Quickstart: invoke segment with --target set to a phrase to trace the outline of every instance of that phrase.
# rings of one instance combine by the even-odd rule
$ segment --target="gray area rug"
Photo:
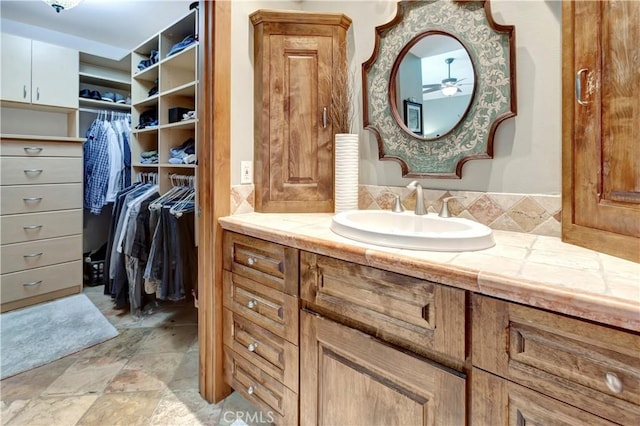
[[[117,336],[118,332],[84,293],[71,296],[0,314],[0,378],[2,379],[51,362]]]

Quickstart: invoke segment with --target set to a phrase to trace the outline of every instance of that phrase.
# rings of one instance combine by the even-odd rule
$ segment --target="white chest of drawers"
[[[76,138],[12,135],[1,135],[0,143],[0,311],[6,311],[80,292],[82,288],[82,213],[83,157],[82,139]]]

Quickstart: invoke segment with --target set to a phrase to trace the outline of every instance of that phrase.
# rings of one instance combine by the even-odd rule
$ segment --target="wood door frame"
[[[231,59],[231,2],[227,0],[209,1],[199,0],[199,21],[200,35],[198,73],[199,77],[198,107],[199,117],[197,130],[199,164],[197,170],[199,204],[198,209],[198,300],[199,390],[203,398],[212,404],[230,395],[231,389],[224,381],[223,370],[224,366],[222,314],[222,239],[223,231],[217,219],[230,214],[230,93]]]

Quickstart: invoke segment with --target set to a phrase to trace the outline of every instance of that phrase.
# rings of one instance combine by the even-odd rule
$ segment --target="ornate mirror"
[[[516,115],[515,78],[515,47],[513,26],[502,26],[493,22],[488,1],[427,0],[423,1],[399,1],[396,17],[390,22],[376,28],[376,44],[371,58],[363,64],[364,127],[373,132],[377,139],[380,159],[398,161],[404,177],[460,178],[462,166],[469,159],[491,158],[493,154],[493,137],[499,122]]]

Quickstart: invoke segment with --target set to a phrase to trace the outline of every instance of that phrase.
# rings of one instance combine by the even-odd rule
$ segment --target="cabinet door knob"
[[[257,305],[258,304],[256,300],[253,299],[249,301],[246,306],[250,309],[254,309]]]
[[[26,99],[27,95],[27,86],[25,85],[23,85],[23,98]]]
[[[257,342],[253,342],[247,346],[247,348],[250,352],[254,352],[257,348],[258,347],[258,343]]]
[[[247,261],[249,265],[253,265],[258,261],[255,258],[251,257],[249,257]]]
[[[40,98],[39,86],[36,90],[37,95],[36,99],[39,100]]]
[[[608,388],[614,393],[618,394],[622,393],[623,389],[623,385],[622,382],[616,374],[612,372],[607,372],[605,375],[605,382]]]
[[[247,393],[250,395],[252,395],[255,391],[255,387],[253,386],[249,386],[247,389]]]
[[[582,75],[587,72],[588,72],[588,68],[582,68],[577,72],[575,80],[575,93],[576,101],[581,105],[586,105],[590,103],[590,102],[583,100],[582,93],[583,95],[582,80]]]
[[[26,283],[23,284],[24,287],[32,287],[42,283],[42,280],[39,280],[37,281]]]
[[[324,128],[328,127],[327,126],[327,107],[323,107],[322,119],[323,127]]]

